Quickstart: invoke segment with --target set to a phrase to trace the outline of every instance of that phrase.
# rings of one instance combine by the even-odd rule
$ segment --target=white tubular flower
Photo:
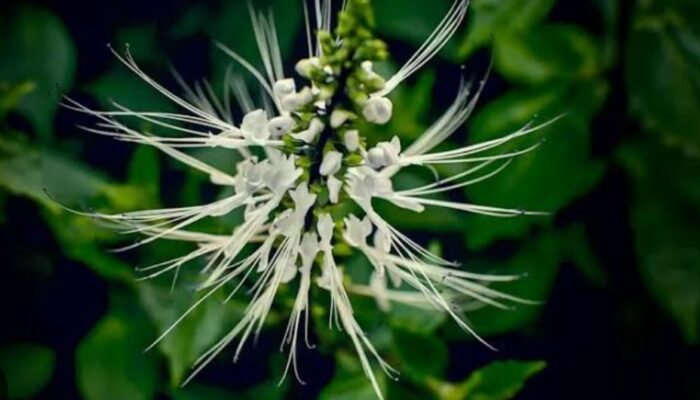
[[[301,76],[305,78],[311,78],[311,73],[314,69],[318,69],[322,66],[319,58],[315,57],[310,57],[312,58],[303,59],[297,62],[295,66],[295,71]]]
[[[257,142],[265,140],[269,137],[269,132],[267,129],[268,120],[267,115],[264,110],[259,109],[247,113],[244,117],[241,126],[242,135],[251,142]]]
[[[378,169],[394,165],[399,162],[399,154],[401,151],[401,145],[398,137],[394,136],[391,142],[381,142],[367,152],[367,162],[370,167],[374,169]]]
[[[294,92],[286,95],[282,98],[281,103],[284,110],[289,112],[298,111],[302,109],[314,101],[312,90],[308,87],[304,87],[298,92]]]
[[[319,170],[320,174],[323,176],[335,175],[340,169],[342,165],[342,153],[335,151],[328,151],[324,156],[321,164]]]
[[[343,182],[335,177],[336,176],[330,175],[327,180],[327,185],[329,193],[329,199],[332,204],[337,204],[339,200],[339,195],[342,188]]]
[[[362,108],[362,113],[365,119],[369,122],[381,125],[383,125],[390,121],[393,111],[393,105],[391,101],[384,97],[370,97]]]
[[[141,112],[115,104],[113,111],[94,111],[68,98],[64,106],[97,118],[97,125],[85,130],[122,141],[150,146],[208,178],[212,184],[225,186],[219,199],[202,205],[135,211],[116,214],[73,212],[103,220],[123,232],[143,235],[136,243],[121,248],[125,251],[161,239],[192,244],[190,253],[140,269],[146,279],[172,273],[176,279],[181,268],[203,265],[196,284],[204,294],[153,343],[152,348],[181,323],[193,310],[217,292],[226,290],[250,303],[239,322],[198,360],[188,382],[228,345],[236,341],[235,358],[250,337],[259,333],[279,293],[295,296],[281,347],[289,352],[285,374],[291,369],[301,382],[296,354],[300,331],[309,349],[308,329],[311,301],[331,324],[349,336],[362,368],[380,400],[384,396],[375,374],[376,366],[392,377],[393,373],[355,319],[350,294],[375,298],[380,309],[388,310],[393,303],[445,313],[460,327],[486,344],[475,332],[462,313],[484,305],[504,309],[531,302],[494,290],[488,283],[514,281],[518,276],[476,274],[434,254],[387,222],[372,205],[376,197],[413,212],[422,212],[428,207],[440,207],[497,217],[516,217],[541,213],[467,203],[460,198],[463,187],[484,181],[504,170],[512,159],[535,149],[537,145],[514,150],[501,150],[554,121],[524,128],[503,137],[462,147],[439,146],[464,125],[483,87],[482,82],[473,95],[468,84],[460,85],[455,101],[427,131],[403,148],[397,136],[385,143],[357,131],[365,123],[384,124],[401,111],[385,96],[431,59],[455,32],[466,14],[467,0],[457,0],[429,38],[395,75],[385,80],[372,69],[372,61],[381,61],[387,53],[382,42],[371,36],[372,47],[360,47],[373,32],[365,18],[356,18],[357,32],[332,31],[331,0],[317,0],[314,12],[306,14],[309,58],[296,63],[295,70],[305,81],[299,91],[293,79],[285,78],[273,16],[250,9],[253,27],[263,66],[260,70],[224,45],[216,45],[251,74],[266,97],[257,105],[241,77],[226,77],[225,94],[232,93],[234,98],[217,99],[209,85],[196,83],[193,89],[176,76],[185,93],[181,97],[156,82],[138,67],[129,52],[115,55],[137,76],[178,107],[178,112]],[[394,190],[394,175],[406,166],[430,167],[450,164],[453,173],[421,186]],[[336,260],[347,248],[369,259],[373,272],[369,281],[357,282],[343,270],[344,257]],[[243,213],[243,221],[223,234],[194,229],[206,218],[221,219],[236,211]],[[188,151],[199,148],[212,148],[236,161],[235,168],[216,168]],[[341,12],[369,16],[370,1],[348,0]],[[136,120],[166,133],[159,136],[130,127],[121,119]],[[314,31],[323,31],[343,47],[322,46]],[[313,282],[328,292],[329,302],[311,297]],[[232,100],[244,116],[239,127],[233,121]],[[279,309],[289,310],[290,299],[286,298]],[[316,25],[312,30],[308,14],[315,15]],[[452,197],[439,197],[452,191]]]
[[[314,142],[324,129],[325,125],[319,118],[315,118],[311,120],[308,128],[300,132],[293,134],[292,137],[296,139],[304,142],[310,144]]]
[[[343,138],[344,145],[349,152],[353,152],[359,149],[360,144],[359,135],[359,130],[351,130],[346,132]]]
[[[289,78],[288,79],[284,79],[276,81],[273,87],[273,91],[276,97],[281,100],[287,96],[292,94],[296,92],[296,85],[293,79]]]
[[[344,110],[336,109],[331,113],[330,122],[330,126],[335,129],[339,128],[342,125],[351,117],[351,113]]]
[[[267,126],[267,129],[270,135],[274,139],[278,139],[287,133],[291,131],[294,126],[294,120],[289,116],[284,115],[276,117],[270,120]]]

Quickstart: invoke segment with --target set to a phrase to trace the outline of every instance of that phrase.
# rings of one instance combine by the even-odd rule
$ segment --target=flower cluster
[[[293,369],[298,378],[296,355],[299,335],[307,336],[310,289],[314,284],[329,293],[329,324],[346,332],[379,398],[383,397],[371,366],[372,358],[391,376],[395,371],[384,362],[356,320],[349,294],[374,297],[382,310],[396,303],[444,311],[461,327],[478,337],[462,315],[462,305],[477,303],[506,309],[509,302],[528,302],[488,287],[490,282],[514,280],[518,277],[471,273],[430,252],[387,222],[373,207],[373,199],[381,198],[401,208],[421,213],[426,207],[441,207],[500,217],[510,217],[536,213],[436,199],[434,195],[478,183],[501,171],[511,159],[534,148],[505,152],[493,152],[504,144],[539,129],[530,125],[505,137],[465,147],[439,151],[433,150],[464,124],[482,90],[483,82],[471,94],[471,85],[462,84],[451,107],[416,140],[405,149],[398,137],[378,143],[363,135],[363,127],[372,124],[382,125],[397,117],[389,96],[395,88],[432,58],[452,36],[466,15],[467,0],[457,0],[421,48],[388,80],[373,70],[375,63],[388,57],[386,45],[373,36],[373,14],[368,0],[348,0],[339,15],[335,29],[331,29],[331,1],[317,1],[312,18],[305,7],[309,57],[296,63],[293,75],[286,75],[277,44],[278,40],[272,17],[250,10],[264,70],[260,70],[222,44],[217,46],[251,73],[264,91],[263,108],[256,108],[242,80],[227,75],[223,102],[213,95],[210,85],[184,86],[185,96],[176,95],[143,73],[129,54],[114,53],[128,68],[180,108],[182,113],[137,111],[115,104],[116,111],[93,111],[67,98],[67,106],[98,118],[100,122],[88,131],[122,140],[152,146],[180,162],[209,176],[212,184],[231,188],[231,195],[203,205],[112,214],[88,213],[144,237],[124,250],[162,239],[197,243],[196,250],[175,259],[146,268],[146,279],[177,271],[194,260],[205,259],[200,299],[159,337],[157,343],[213,293],[231,285],[231,296],[246,287],[251,298],[244,317],[221,340],[201,356],[190,379],[229,344],[237,341],[236,356],[251,335],[260,331],[281,285],[288,285],[297,292],[282,345],[290,347],[287,369]],[[413,189],[395,190],[391,180],[401,169],[410,166],[434,167],[443,164],[465,165],[461,172]],[[352,282],[337,259],[340,246],[362,253],[370,262],[374,271],[369,282]],[[188,149],[206,147],[230,150],[242,158],[234,172],[219,170],[188,153]],[[187,229],[201,219],[222,217],[238,209],[244,210],[244,221],[228,235],[218,235]],[[123,118],[137,118],[174,134],[165,137],[128,127]],[[243,114],[240,124],[235,123],[230,105],[230,89]]]

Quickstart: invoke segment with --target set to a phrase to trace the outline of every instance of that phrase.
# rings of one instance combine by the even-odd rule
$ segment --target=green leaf
[[[696,157],[700,156],[700,138],[695,127],[700,126],[700,76],[697,72],[700,68],[700,10],[694,2],[649,2],[640,3],[628,44],[626,75],[632,110],[642,121],[648,129],[660,134],[664,143],[676,146]]]
[[[677,323],[689,343],[698,343],[700,339],[700,264],[700,234],[697,227],[700,222],[700,186],[697,177],[700,172],[700,160],[686,157],[674,148],[669,148],[652,141],[646,141],[625,149],[621,153],[621,158],[634,178],[636,195],[633,203],[630,217],[634,231],[640,271],[644,282],[655,299]]]
[[[36,85],[36,89],[24,97],[18,105],[17,110],[29,120],[41,138],[46,139],[51,136],[53,120],[58,104],[60,93],[71,88],[76,68],[76,52],[68,32],[63,23],[49,11],[37,7],[24,5],[19,7],[12,13],[0,15],[0,54],[7,55],[0,59],[0,79],[12,84],[31,82]]]
[[[520,251],[511,259],[504,263],[473,263],[477,266],[482,266],[476,271],[489,273],[511,275],[519,275],[523,277],[515,281],[491,285],[495,289],[525,299],[544,303],[547,299],[558,272],[560,256],[556,235],[544,234],[540,238],[523,243]],[[483,337],[487,337],[522,329],[532,323],[538,316],[542,310],[542,305],[534,305],[516,304],[513,309],[505,310],[492,307],[484,307],[468,314],[468,320],[478,334]],[[454,324],[446,324],[447,333],[450,337],[463,338],[472,338],[472,336],[462,330]]]
[[[3,118],[7,112],[14,109],[24,97],[36,89],[36,86],[34,82],[30,81],[19,84],[11,85],[0,81],[0,118]]]
[[[159,195],[160,181],[160,166],[158,152],[153,147],[147,146],[139,146],[135,151],[129,163],[128,179],[129,183],[146,190],[152,199],[157,199]]]
[[[226,329],[231,329],[234,325],[244,314],[246,304],[233,299],[222,305],[223,296],[215,296],[201,304],[197,308],[160,342],[158,347],[167,358],[170,372],[170,383],[174,388],[182,382],[186,373],[200,355],[222,337]],[[160,332],[167,329],[198,299],[193,292],[183,287],[177,287],[171,292],[169,287],[160,287],[151,281],[138,285],[140,301]]]
[[[111,312],[104,317],[78,346],[76,353],[76,372],[79,390],[86,400],[121,400],[125,399],[138,400],[144,400],[153,399],[156,393],[157,375],[157,367],[151,354],[143,354],[144,344],[139,333],[140,328],[133,320],[122,313],[116,312]]]
[[[418,381],[428,376],[441,376],[446,368],[448,359],[448,351],[446,345],[434,335],[428,335],[417,333],[407,329],[399,327],[392,327],[394,353],[396,354],[402,367],[401,370],[409,374],[414,379]]]
[[[454,1],[449,0],[438,0],[427,3],[423,0],[413,0],[389,1],[385,0],[373,2],[378,32],[383,36],[401,40],[416,46],[422,45],[429,37],[447,13]],[[442,53],[451,58],[456,54],[457,46],[457,41],[448,41]]]
[[[465,59],[477,49],[487,44],[493,39],[505,34],[522,32],[544,19],[557,0],[472,0],[468,14],[467,32],[459,47],[459,57]]]
[[[323,388],[318,398],[320,400],[346,400],[367,399],[376,398],[376,393],[373,388],[370,381],[365,375],[361,374],[336,374],[329,384]],[[385,379],[383,373],[374,373],[381,386],[384,386]]]
[[[537,122],[543,122],[558,114],[569,112],[565,116],[531,136],[510,147],[510,150],[523,149],[535,143],[537,139],[544,139],[539,148],[517,158],[503,171],[486,181],[466,188],[466,192],[472,201],[477,204],[554,213],[591,189],[603,174],[603,164],[591,157],[588,119],[604,98],[607,86],[602,83],[595,82],[582,85],[564,85],[541,89],[511,92],[487,105],[472,121],[471,141],[475,143],[499,137],[515,131],[537,116]],[[531,226],[549,223],[550,218],[545,216],[524,216],[509,218],[498,218],[476,215],[463,219],[468,247],[475,249],[482,248],[500,239],[521,237]]]
[[[431,380],[430,385],[440,400],[504,400],[513,399],[524,386],[527,380],[545,368],[547,363],[540,361],[518,361],[511,360],[494,362],[472,373],[464,383],[458,385]]]
[[[34,344],[23,343],[21,344],[16,344],[0,349],[0,371],[5,374],[8,385],[8,399],[27,399],[34,398],[41,393],[44,388],[51,380],[54,371],[55,361],[55,355],[53,351],[46,347]]]
[[[211,16],[199,20],[205,24],[202,28],[210,35],[234,51],[254,65],[262,65],[251,22],[247,3],[234,0],[228,0],[223,2],[221,9],[211,10]],[[256,10],[264,11],[271,10],[277,18],[275,20],[280,49],[283,61],[292,54],[294,42],[302,32],[303,10],[299,3],[286,0],[261,0],[254,3]],[[222,83],[226,69],[232,64],[237,71],[245,71],[235,61],[213,45],[211,52],[212,56],[213,76],[212,82],[216,83]],[[258,88],[257,83],[250,88]],[[249,77],[247,71],[243,76]],[[251,91],[255,97],[257,92]],[[287,68],[286,73],[292,72]]]
[[[88,85],[87,90],[98,99],[103,106],[113,108],[113,101],[124,107],[137,111],[146,111],[169,112],[175,110],[175,105],[159,92],[137,76],[125,66],[118,64],[107,72]],[[141,128],[153,128],[153,125],[139,120],[138,123],[142,124]]]
[[[141,194],[126,187],[112,184],[103,177],[80,164],[55,153],[35,148],[20,136],[7,135],[0,140],[0,185],[12,194],[29,197],[43,207],[42,214],[54,232],[66,255],[91,267],[100,275],[106,278],[119,280],[131,284],[131,268],[123,262],[102,250],[96,240],[109,240],[115,238],[111,232],[97,226],[94,221],[86,217],[76,215],[61,208],[58,203],[65,205],[82,204],[86,201],[95,200],[98,205],[107,200],[109,208],[116,209],[130,208],[142,198]]]
[[[600,71],[602,67],[602,58],[599,52],[599,46],[591,35],[583,30],[572,25],[566,25],[558,24],[541,26],[523,33],[508,33],[500,35],[495,42],[494,54],[495,68],[502,75],[513,82],[528,84],[539,84],[555,81],[567,81],[573,79],[590,79],[595,77]]]

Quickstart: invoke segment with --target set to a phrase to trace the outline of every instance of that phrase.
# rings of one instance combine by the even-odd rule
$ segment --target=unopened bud
[[[370,97],[365,104],[362,111],[365,119],[369,122],[382,125],[387,123],[392,117],[393,104],[390,100],[384,97]]]

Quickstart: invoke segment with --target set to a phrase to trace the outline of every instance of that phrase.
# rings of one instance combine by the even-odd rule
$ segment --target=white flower
[[[315,118],[311,120],[308,128],[300,132],[296,133],[292,135],[295,139],[300,140],[304,142],[309,144],[313,143],[318,135],[323,131],[325,125],[319,118]]]
[[[190,253],[142,269],[146,278],[154,278],[202,260],[201,281],[198,288],[205,293],[152,344],[159,342],[213,293],[227,289],[233,297],[244,287],[249,303],[244,316],[220,341],[202,355],[188,381],[233,341],[237,341],[236,358],[249,337],[260,332],[282,284],[296,292],[282,346],[290,351],[285,373],[292,369],[301,382],[296,353],[300,330],[309,348],[308,327],[311,285],[315,282],[331,296],[327,306],[329,323],[346,332],[379,399],[383,397],[371,362],[391,376],[395,371],[385,363],[354,317],[350,294],[374,297],[382,310],[388,310],[394,302],[447,314],[461,327],[483,342],[461,314],[477,305],[504,308],[526,301],[490,288],[488,282],[515,280],[519,277],[471,273],[432,253],[387,222],[373,206],[373,199],[380,198],[398,207],[421,213],[426,207],[440,207],[498,217],[515,217],[534,213],[443,199],[435,196],[481,182],[503,170],[513,158],[533,150],[536,146],[499,153],[495,151],[547,125],[527,126],[507,136],[472,145],[437,151],[432,151],[463,125],[473,109],[483,84],[471,96],[469,85],[460,85],[454,103],[423,134],[403,149],[397,136],[387,143],[361,136],[359,121],[385,125],[396,111],[387,97],[400,83],[430,60],[455,32],[466,14],[467,0],[457,0],[426,42],[394,75],[385,80],[372,70],[372,60],[356,60],[351,53],[335,57],[351,57],[336,65],[313,36],[308,36],[309,57],[296,63],[296,72],[308,82],[298,91],[294,80],[285,77],[272,16],[250,10],[263,67],[262,71],[222,44],[216,45],[251,74],[267,97],[257,108],[243,79],[227,79],[235,99],[214,99],[212,92],[184,86],[186,96],[179,96],[154,81],[137,66],[130,54],[114,54],[131,70],[180,109],[179,113],[134,111],[117,104],[115,111],[97,112],[67,98],[65,106],[98,118],[100,124],[86,130],[127,142],[148,145],[209,178],[213,184],[226,186],[226,196],[204,205],[137,211],[117,214],[81,213],[106,220],[124,231],[145,236],[122,251],[162,239],[196,244]],[[403,168],[411,166],[430,167],[450,163],[456,172],[419,187],[395,190],[393,178]],[[340,243],[364,255],[374,269],[369,282],[353,282],[333,252]],[[242,209],[244,221],[227,234],[195,230],[192,226],[205,219],[225,216]],[[363,96],[333,96],[341,87],[338,69],[371,79]],[[236,168],[222,169],[209,164],[188,151],[204,147],[235,153]],[[331,31],[330,0],[315,1],[316,30]],[[138,119],[171,135],[159,136],[127,126],[120,118]],[[244,116],[239,127],[235,125],[229,105],[235,100]],[[336,221],[330,212],[335,209],[357,210]],[[330,204],[316,195],[325,182]],[[367,3],[348,1],[345,7],[359,7]],[[308,32],[313,31],[306,12]],[[377,144],[366,150],[365,142]]]
[[[398,137],[394,136],[391,142],[381,142],[367,152],[367,162],[370,167],[374,169],[379,169],[385,167],[391,166],[399,162],[399,154],[401,150],[401,145]]]
[[[290,78],[286,79],[279,80],[274,83],[273,90],[274,93],[277,98],[282,99],[287,96],[296,92],[296,86],[294,80]]]
[[[283,115],[274,118],[270,120],[267,126],[268,131],[270,135],[273,139],[278,139],[288,132],[290,132],[294,125],[294,120],[289,116]]]
[[[328,151],[324,156],[321,164],[319,170],[320,174],[323,176],[335,175],[340,169],[342,165],[342,153],[335,151]]]
[[[391,119],[393,111],[393,105],[391,101],[384,97],[370,97],[367,101],[362,110],[363,115],[367,121],[377,124],[384,125]]]
[[[347,111],[340,109],[336,109],[331,113],[330,122],[330,126],[335,129],[342,125],[351,117],[351,113]]]
[[[268,119],[265,111],[259,109],[247,113],[244,117],[241,126],[241,131],[244,137],[253,142],[264,140],[269,137],[269,133],[267,129]]]
[[[320,68],[320,62],[319,58],[315,57],[312,57],[298,61],[295,67],[295,71],[301,76],[306,78],[310,78],[311,71]]]
[[[352,152],[356,151],[359,147],[360,143],[359,138],[359,131],[355,130],[349,130],[344,134],[343,141],[344,145],[348,151]]]
[[[305,87],[297,92],[293,92],[282,97],[282,108],[287,111],[296,111],[300,110],[308,105],[313,102],[313,95],[312,91],[309,87]]]
[[[327,180],[327,185],[329,193],[329,199],[332,204],[337,204],[339,200],[339,195],[342,188],[343,182],[335,177],[336,176],[330,175]]]

